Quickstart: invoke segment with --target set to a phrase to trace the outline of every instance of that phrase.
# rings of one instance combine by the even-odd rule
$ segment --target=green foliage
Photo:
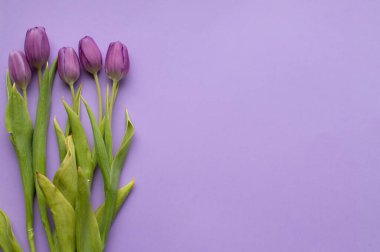
[[[87,251],[98,252],[102,251],[102,243],[99,230],[98,223],[95,216],[94,212],[91,206],[90,199],[90,191],[89,186],[87,180],[84,175],[80,168],[78,168],[78,191],[75,210],[76,216],[76,243],[78,251]]]
[[[51,102],[52,96],[51,96],[54,77],[56,72],[57,64],[57,58],[50,69],[47,62],[43,76],[41,84],[40,82],[39,96],[37,108],[34,132],[33,137],[33,143],[32,147],[33,153],[33,169],[34,173],[38,172],[45,175],[46,173],[46,156],[47,134],[48,127],[50,118],[50,114]],[[41,218],[47,237],[51,250],[54,246],[54,243],[50,225],[47,212],[45,198],[44,198],[40,189],[37,184],[36,188],[39,210]]]
[[[22,97],[14,85],[12,86],[10,82],[9,74],[7,74],[7,84],[8,102],[6,110],[6,129],[10,135],[10,139],[12,143],[18,158],[21,176],[23,185],[26,214],[26,228],[31,251],[35,251],[33,225],[33,203],[35,191],[33,170],[32,163],[32,150],[33,128],[26,102],[26,98]]]
[[[66,140],[66,145],[67,153],[65,157],[55,175],[53,181],[54,184],[60,191],[68,201],[69,201],[73,208],[75,207],[76,198],[77,192],[77,167],[76,162],[75,149],[73,141],[70,135]]]
[[[6,252],[21,252],[23,251],[13,232],[13,230],[10,221],[8,217],[3,210],[0,209],[0,247],[1,251]]]
[[[43,194],[46,200],[46,202],[51,211],[55,226],[56,236],[58,244],[55,245],[57,250],[61,252],[75,252],[75,213],[74,209],[70,203],[55,185],[45,176],[40,173],[37,173],[37,180]]]
[[[109,230],[121,207],[130,193],[135,183],[134,179],[118,190],[120,177],[135,131],[129,115],[126,110],[126,128],[120,147],[114,156],[112,129],[112,113],[118,91],[118,82],[114,81],[111,95],[108,86],[106,93],[106,112],[103,117],[102,99],[98,77],[94,75],[98,93],[99,117],[97,121],[91,108],[82,97],[82,86],[75,92],[73,85],[71,90],[73,99],[70,107],[64,100],[63,103],[68,117],[65,132],[54,117],[54,126],[57,139],[60,161],[60,165],[51,182],[46,175],[47,166],[46,161],[47,135],[50,118],[50,111],[52,99],[52,88],[57,66],[56,59],[50,69],[47,63],[43,75],[40,69],[38,70],[39,82],[39,95],[34,128],[29,113],[25,88],[22,95],[12,83],[8,72],[6,78],[6,89],[8,97],[5,125],[18,158],[24,190],[26,215],[26,226],[30,247],[30,251],[35,252],[33,225],[33,200],[36,192],[40,215],[47,237],[51,251],[58,252],[85,252],[90,251],[101,252],[105,247]],[[0,247],[3,252],[18,252],[23,250],[14,235],[9,219],[0,208]],[[105,201],[95,212],[91,205],[91,185],[95,166],[99,166],[103,177]],[[84,103],[91,125],[95,148],[91,151],[84,127],[80,119],[81,99]],[[55,225],[51,225],[48,216],[49,208]]]

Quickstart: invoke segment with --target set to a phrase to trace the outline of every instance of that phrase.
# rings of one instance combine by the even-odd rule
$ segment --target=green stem
[[[73,107],[75,100],[75,94],[74,85],[73,84],[75,83],[71,83],[69,84],[72,97],[72,107]]]
[[[74,83],[69,83],[69,85],[71,93],[72,99],[72,103],[71,107],[75,112],[76,110],[75,105],[76,107],[75,100],[75,96]],[[65,132],[65,136],[68,136],[70,133],[70,124],[67,120]]]
[[[37,68],[38,79],[39,87],[41,87],[43,79],[42,76],[42,72],[40,67],[38,70]]]
[[[30,224],[28,220],[27,221],[27,232],[29,244],[30,250],[32,252],[36,252],[34,237],[33,222],[33,220],[31,224]],[[32,217],[33,219],[33,216]]]
[[[102,98],[100,85],[98,77],[98,74],[96,73],[93,75],[94,77],[97,88],[98,98],[98,103],[99,109],[98,107],[99,124],[99,126],[102,120],[102,109],[103,111],[102,102]]]
[[[112,119],[114,103],[115,103],[118,91],[118,86],[119,82],[115,80],[113,82],[111,98],[110,103],[110,110],[109,108],[110,114],[110,122],[112,125]]]

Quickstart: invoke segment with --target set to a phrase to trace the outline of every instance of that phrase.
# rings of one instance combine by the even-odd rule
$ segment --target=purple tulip
[[[58,55],[58,72],[60,76],[61,79],[66,83],[70,85],[74,84],[78,79],[80,75],[80,71],[79,60],[77,55],[74,49],[69,47],[64,47],[59,50]]]
[[[107,52],[105,66],[106,72],[109,78],[115,81],[118,81],[124,77],[125,77],[129,70],[129,65],[130,67],[128,52],[127,48],[125,45],[118,41],[119,42],[113,42],[110,44]]]
[[[28,30],[26,34],[24,48],[27,60],[28,60],[29,64],[37,69],[41,69],[41,68],[48,60],[50,53],[50,47],[47,35],[44,27],[35,27]]]
[[[93,38],[89,36],[84,36],[79,42],[79,55],[80,61],[85,70],[93,74],[97,73],[101,68],[102,64],[102,56],[100,51],[98,47]]]
[[[14,50],[16,51],[12,51],[9,55],[8,61],[10,76],[13,82],[14,82],[23,89],[27,87],[31,78],[31,70],[29,65],[23,52]]]

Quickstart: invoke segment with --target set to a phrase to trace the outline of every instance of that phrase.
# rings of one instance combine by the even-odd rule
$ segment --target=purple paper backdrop
[[[331,252],[380,252],[380,2],[371,0],[327,0],[315,1],[285,0],[255,1],[249,0],[141,1],[124,1],[101,3],[94,1],[33,1],[23,2],[2,0],[0,8],[0,58],[1,80],[5,80],[8,52],[12,49],[22,49],[26,29],[36,25],[45,25],[50,39],[53,59],[61,46],[77,46],[78,40],[85,35],[93,35],[105,56],[109,41],[124,41],[130,50],[131,68],[129,76],[121,85],[116,107],[114,127],[115,147],[120,143],[124,125],[124,110],[127,106],[138,131],[120,181],[126,184],[132,177],[136,177],[136,186],[112,228],[107,251],[225,251],[296,252],[300,251]],[[2,121],[0,125],[1,168],[0,185],[0,207],[10,215],[16,234],[23,246],[27,249],[22,187],[16,158]],[[52,114],[63,124],[66,119],[61,99],[64,95],[70,102],[69,88],[56,78],[53,94]],[[58,166],[57,144],[51,123],[48,144],[48,174],[51,179]],[[97,112],[96,87],[87,74],[82,73],[81,81],[84,85],[84,96]],[[94,188],[94,208],[103,200],[101,175],[97,173]],[[36,226],[39,251],[48,251],[41,223],[37,218]],[[33,119],[37,95],[36,76],[28,91]],[[0,118],[4,118],[6,100],[5,83],[0,90]],[[82,116],[92,145],[92,137],[87,116],[84,112]],[[100,76],[103,92],[108,81],[103,71]]]

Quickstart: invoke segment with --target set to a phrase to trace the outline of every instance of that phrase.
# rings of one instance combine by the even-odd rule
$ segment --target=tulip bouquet
[[[36,251],[34,239],[34,220],[33,203],[36,195],[40,216],[51,251],[103,251],[106,245],[107,237],[113,221],[134,185],[134,180],[119,189],[119,179],[134,133],[134,127],[126,110],[126,127],[120,148],[114,155],[112,132],[112,119],[113,109],[118,93],[119,81],[127,75],[129,68],[129,59],[127,47],[120,42],[110,43],[105,60],[105,70],[112,83],[106,90],[105,111],[103,111],[103,99],[98,74],[102,67],[102,55],[95,41],[88,35],[79,41],[79,58],[73,48],[64,47],[59,50],[58,57],[50,66],[48,60],[50,53],[49,41],[44,28],[36,26],[26,32],[24,53],[20,51],[12,51],[9,55],[9,70],[6,77],[6,86],[8,97],[6,112],[6,127],[18,159],[24,192],[26,215],[26,228],[30,251]],[[68,119],[64,130],[54,117],[54,126],[57,139],[60,162],[60,166],[51,181],[46,175],[46,146],[52,98],[52,91],[56,70],[61,78],[71,89],[71,105],[63,100]],[[92,75],[97,89],[98,101],[98,119],[82,95],[81,85],[75,91],[75,85],[80,75],[80,66]],[[4,251],[23,251],[14,234],[9,219],[0,208],[0,248]],[[103,177],[105,202],[94,212],[90,200],[93,173],[98,166]],[[39,86],[39,94],[35,122],[30,117],[27,96],[27,88],[32,75],[31,66],[37,71]],[[80,116],[82,101],[85,106],[91,125],[95,148],[90,147]],[[53,223],[49,219],[49,210],[51,214]]]

